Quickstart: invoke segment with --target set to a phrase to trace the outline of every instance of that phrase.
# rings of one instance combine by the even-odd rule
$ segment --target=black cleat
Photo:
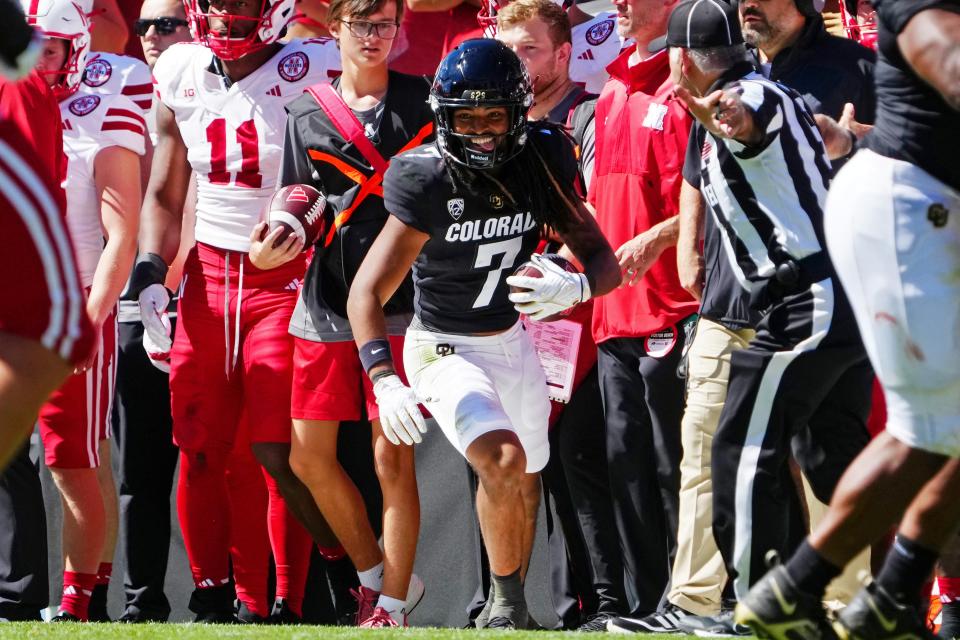
[[[68,612],[64,611],[60,611],[57,615],[53,616],[50,620],[51,623],[76,622],[82,622],[78,617]]]
[[[332,596],[338,626],[357,626],[358,601],[351,595],[351,591],[359,588],[359,580],[355,569],[348,556],[334,561],[325,561],[327,578]]]
[[[240,624],[264,624],[268,622],[268,619],[250,610],[244,602],[238,600],[235,604],[235,621]]]
[[[837,640],[836,632],[827,620],[825,611],[819,598],[799,590],[783,566],[777,565],[773,567],[760,581],[755,584],[735,609],[734,620],[736,624],[749,626],[759,638],[770,640]]]
[[[291,625],[302,624],[302,617],[296,614],[290,607],[286,599],[282,598],[277,598],[274,603],[269,619],[270,624]]]
[[[838,636],[843,640],[935,640],[937,636],[930,632],[915,608],[907,604],[900,604],[876,582],[871,581],[860,591],[847,607],[841,611],[834,626]]]
[[[603,632],[607,631],[607,622],[616,616],[609,613],[596,613],[591,615],[581,624],[576,629],[577,632]]]
[[[107,612],[107,593],[108,589],[107,585],[98,584],[93,589],[88,608],[88,621],[93,622],[107,623],[112,622]]]
[[[189,603],[188,608],[196,614],[194,623],[223,624],[231,624],[237,621],[234,609],[234,600],[235,594],[233,585],[228,583],[217,587],[198,588],[193,591]]]

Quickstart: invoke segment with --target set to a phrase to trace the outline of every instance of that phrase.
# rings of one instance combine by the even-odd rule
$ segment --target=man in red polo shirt
[[[607,447],[612,493],[623,558],[630,616],[642,616],[655,611],[667,585],[676,542],[680,455],[680,424],[684,403],[684,382],[677,374],[688,331],[694,320],[699,304],[681,287],[677,273],[675,248],[681,173],[691,120],[684,108],[674,97],[666,54],[646,54],[649,41],[664,33],[674,1],[642,0],[616,0],[618,35],[636,42],[607,67],[610,75],[596,106],[596,156],[589,198],[600,226],[617,255],[624,273],[624,285],[595,302],[592,329],[599,348],[598,368],[605,415]]]

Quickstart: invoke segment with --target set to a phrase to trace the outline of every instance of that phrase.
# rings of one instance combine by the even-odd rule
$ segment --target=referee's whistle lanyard
[[[230,300],[230,260],[232,252],[227,250],[225,254],[224,277],[224,312],[225,368],[224,373],[228,379],[237,365],[240,337],[240,328],[245,257],[245,253],[238,253],[239,259],[239,269],[233,340],[231,350],[230,321],[230,314],[229,310]]]

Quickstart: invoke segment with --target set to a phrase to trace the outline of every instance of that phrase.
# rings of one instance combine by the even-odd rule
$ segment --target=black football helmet
[[[489,169],[502,164],[520,152],[526,142],[527,114],[533,103],[532,86],[523,64],[513,51],[498,40],[483,38],[464,41],[444,58],[438,67],[430,93],[430,104],[436,118],[436,141],[443,155],[456,163],[475,169]],[[506,106],[509,128],[505,133],[495,136],[496,143],[491,151],[485,151],[473,143],[475,139],[490,137],[455,133],[454,112],[460,108]]]

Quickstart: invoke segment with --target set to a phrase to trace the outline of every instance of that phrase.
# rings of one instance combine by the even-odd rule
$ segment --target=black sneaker
[[[297,615],[290,607],[286,599],[282,598],[277,598],[274,603],[269,619],[270,624],[294,625],[297,624],[302,624],[302,617]]]
[[[653,613],[641,618],[619,617],[613,618],[608,621],[607,630],[616,633],[656,633],[661,634],[680,633],[679,622],[689,615],[684,609],[669,603],[662,611]]]
[[[702,616],[688,615],[679,622],[678,626],[682,632],[700,637],[743,637],[752,635],[750,628],[736,623],[733,618],[733,609],[721,611],[717,616]]]
[[[235,592],[231,583],[219,586],[193,590],[188,606],[189,610],[196,614],[194,623],[229,624],[236,622],[234,607]]]
[[[513,630],[517,628],[514,622],[511,618],[504,616],[491,617],[483,628],[490,629]]]
[[[591,615],[581,624],[575,630],[579,632],[602,632],[607,631],[607,622],[616,616],[609,613],[596,613]]]
[[[68,612],[64,611],[61,611],[50,619],[50,623],[77,622],[81,622],[80,618]]]
[[[938,637],[928,630],[914,607],[899,603],[876,582],[870,581],[840,613],[834,626],[839,637],[843,640],[933,640]]]
[[[825,611],[819,598],[799,590],[783,566],[776,564],[760,581],[755,584],[737,606],[734,615],[734,620],[737,624],[749,626],[759,637],[769,640],[836,640],[838,635],[827,621]]]

